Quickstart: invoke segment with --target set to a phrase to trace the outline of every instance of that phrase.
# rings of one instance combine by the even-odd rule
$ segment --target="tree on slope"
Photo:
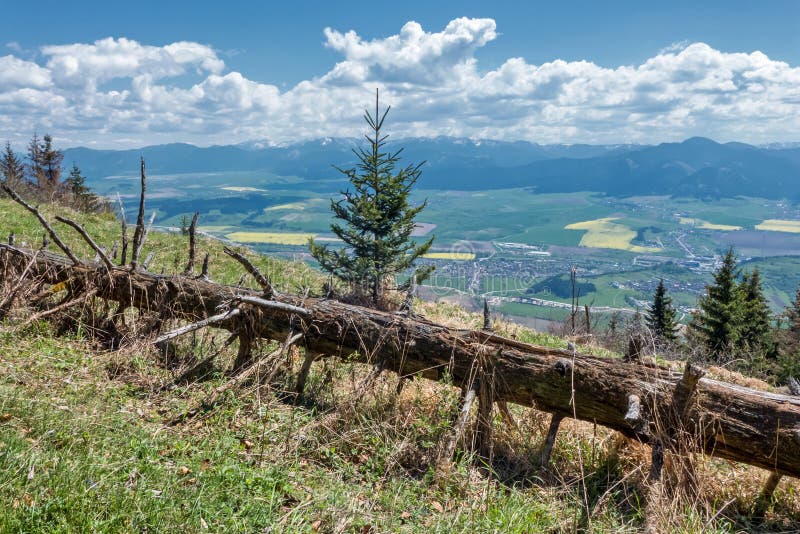
[[[20,184],[24,181],[25,167],[23,162],[15,153],[11,147],[10,143],[6,141],[5,149],[0,160],[0,174],[2,174],[2,181],[12,189],[18,189]]]
[[[64,156],[62,151],[54,147],[52,137],[48,134],[44,136],[40,152],[40,160],[44,177],[44,185],[43,190],[47,193],[51,195],[58,192],[59,187],[61,186],[62,164]]]
[[[743,350],[754,351],[768,355],[774,355],[774,345],[772,337],[772,318],[769,306],[763,292],[758,269],[754,269],[751,273],[744,276],[739,286],[741,302],[741,325],[739,337]]]
[[[88,212],[96,210],[102,203],[99,197],[94,193],[85,184],[85,179],[77,165],[74,162],[70,173],[64,181],[64,185],[67,192],[71,198],[71,204],[79,210]]]
[[[698,313],[691,326],[699,333],[705,348],[713,358],[719,360],[729,353],[738,341],[741,321],[741,313],[739,296],[737,259],[731,247],[724,257],[721,265],[714,275],[714,280],[712,284],[706,286],[706,295],[700,299]]]
[[[661,278],[654,294],[653,302],[647,312],[646,323],[656,341],[661,344],[668,343],[675,340],[677,327],[676,320],[676,312],[672,304],[672,298],[667,295],[663,280]]]
[[[27,157],[28,161],[27,166],[27,173],[29,181],[40,190],[44,190],[46,183],[46,178],[42,161],[42,145],[40,139],[35,132],[28,145],[28,150]]]
[[[353,150],[359,162],[355,168],[338,170],[348,177],[352,190],[341,191],[341,200],[331,200],[331,209],[338,222],[331,223],[331,231],[345,243],[344,248],[334,250],[311,239],[309,244],[311,253],[323,269],[348,284],[353,292],[369,299],[375,308],[384,307],[386,285],[394,276],[412,267],[415,261],[430,249],[434,238],[419,244],[411,239],[416,217],[426,206],[426,202],[413,208],[409,203],[409,195],[421,172],[421,164],[399,167],[401,149],[395,152],[388,151],[386,147],[387,136],[381,133],[389,108],[380,115],[378,94],[376,90],[375,114],[366,111],[364,117],[370,130],[366,137],[369,147]],[[418,279],[424,277],[431,269],[418,270]]]

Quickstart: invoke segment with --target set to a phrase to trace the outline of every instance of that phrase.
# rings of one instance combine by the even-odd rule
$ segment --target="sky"
[[[22,2],[4,4],[0,21],[0,138],[22,148],[33,133],[50,133],[62,147],[128,148],[182,141],[202,146],[257,141],[268,144],[285,144],[318,138],[358,136],[364,132],[363,109],[373,106],[375,88],[381,89],[381,104],[393,106],[385,129],[396,138],[446,136],[553,143],[656,143],[698,136],[753,143],[800,142],[800,1],[634,2],[482,2],[470,1],[342,2],[296,0],[292,2],[111,2],[40,2],[34,10]]]

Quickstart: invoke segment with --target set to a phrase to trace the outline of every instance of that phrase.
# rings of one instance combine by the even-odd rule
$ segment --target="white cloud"
[[[40,88],[47,87],[51,82],[51,78],[50,71],[41,67],[35,63],[19,59],[11,55],[0,57],[0,91],[5,91],[14,88]]]
[[[225,68],[224,63],[209,46],[191,42],[177,42],[163,47],[147,46],[125,38],[116,39],[106,38],[90,44],[78,44],[47,46],[42,47],[41,52],[47,59],[46,67],[53,73],[53,77],[63,84],[86,84],[94,88],[97,84],[117,78],[131,78],[142,75],[157,79],[177,76],[185,73],[189,67],[194,67],[200,72],[219,73]]]
[[[119,146],[178,141],[207,145],[257,139],[282,143],[314,138],[357,135],[362,132],[361,113],[379,86],[383,102],[394,105],[388,128],[396,136],[430,136],[443,135],[569,143],[657,142],[699,135],[746,142],[795,141],[800,127],[800,67],[771,59],[761,52],[727,53],[701,43],[674,43],[639,65],[605,68],[588,61],[553,60],[536,66],[521,57],[510,58],[494,70],[482,71],[474,53],[499,37],[493,19],[454,19],[442,31],[427,31],[414,21],[406,23],[396,35],[366,41],[354,31],[325,30],[326,46],[343,57],[320,77],[303,81],[287,90],[248,78],[246,74],[229,70],[212,47],[187,41],[156,47],[123,38],[107,38],[95,42],[42,47],[40,64],[10,54],[0,59],[0,125],[13,141],[23,143],[33,130],[47,131],[72,143]]]

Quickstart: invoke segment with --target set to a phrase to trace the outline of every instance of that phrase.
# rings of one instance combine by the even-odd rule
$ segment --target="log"
[[[51,283],[80,278],[96,289],[99,297],[145,310],[159,309],[160,303],[171,302],[173,315],[194,322],[216,314],[218,307],[238,300],[242,313],[216,325],[233,332],[251,324],[257,337],[284,340],[290,330],[303,332],[306,349],[331,356],[356,355],[364,361],[385,360],[385,368],[402,376],[417,375],[436,380],[449,376],[455,385],[468,384],[477,360],[488,363],[496,377],[493,400],[511,402],[600,424],[649,444],[652,433],[635,428],[639,423],[628,419],[631,394],[639,397],[641,413],[655,414],[674,409],[674,394],[683,374],[659,366],[577,354],[562,350],[525,344],[487,332],[452,329],[418,317],[407,317],[324,299],[292,295],[275,295],[272,300],[287,305],[285,309],[250,304],[261,297],[260,292],[181,276],[166,276],[116,267],[108,272],[103,264],[73,263],[62,256],[0,244],[0,261],[17,262],[18,273],[33,260],[28,276],[39,276]],[[698,447],[707,454],[760,467],[787,476],[800,477],[800,398],[755,390],[699,376],[689,402],[679,407],[686,432],[692,432]]]

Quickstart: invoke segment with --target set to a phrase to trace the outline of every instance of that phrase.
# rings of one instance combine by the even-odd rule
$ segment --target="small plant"
[[[353,150],[360,163],[355,168],[338,170],[348,178],[354,190],[341,191],[342,199],[331,201],[331,208],[337,221],[330,228],[345,244],[345,248],[336,250],[309,240],[310,252],[324,270],[348,284],[356,296],[367,298],[376,309],[386,306],[385,292],[388,280],[393,282],[394,276],[412,267],[415,261],[429,250],[433,242],[432,238],[420,244],[411,239],[416,217],[426,206],[426,201],[415,207],[409,206],[409,194],[420,176],[422,163],[397,169],[402,149],[392,153],[386,151],[386,136],[381,133],[389,108],[380,115],[378,93],[376,89],[375,113],[366,112],[364,117],[371,132],[366,138],[370,148]],[[433,267],[425,267],[417,270],[416,276],[418,283],[428,277]]]

